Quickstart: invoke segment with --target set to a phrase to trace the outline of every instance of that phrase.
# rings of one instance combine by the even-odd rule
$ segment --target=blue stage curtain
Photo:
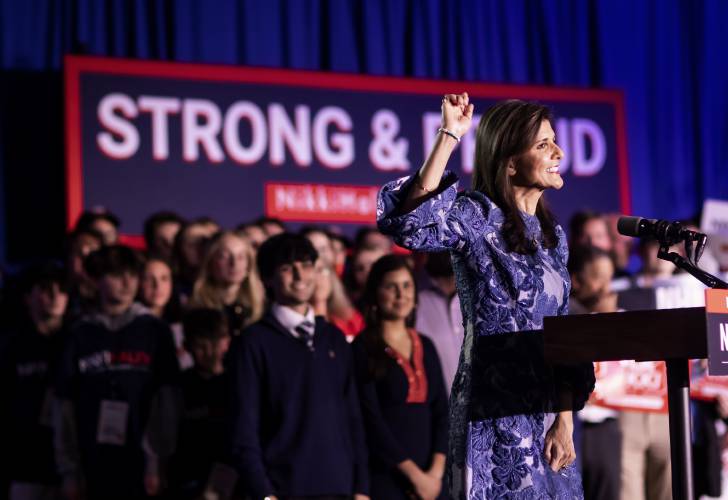
[[[0,0],[0,69],[5,70],[59,70],[65,53],[292,68],[475,81],[615,88],[623,90],[626,100],[629,154],[634,214],[680,219],[694,215],[706,197],[728,199],[728,65],[723,51],[728,2],[721,0],[682,1],[678,0],[243,0]]]

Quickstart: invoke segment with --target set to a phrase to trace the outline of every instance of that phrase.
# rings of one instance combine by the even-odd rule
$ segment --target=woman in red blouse
[[[412,328],[416,298],[416,289],[413,275],[404,258],[396,255],[388,255],[381,258],[373,265],[364,292],[366,327],[354,343],[358,385],[370,458],[371,498],[404,499],[414,498],[431,499],[444,498],[442,483],[447,445],[447,409],[446,392],[439,360],[433,344],[428,338],[420,335]]]

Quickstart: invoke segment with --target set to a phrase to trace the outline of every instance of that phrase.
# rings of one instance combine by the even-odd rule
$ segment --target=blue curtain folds
[[[0,68],[4,71],[60,71],[64,53],[230,64],[474,81],[615,88],[625,92],[633,212],[645,217],[684,218],[695,214],[705,198],[728,198],[728,95],[728,66],[723,49],[728,3],[722,0],[681,1],[675,0],[337,0],[0,0]]]

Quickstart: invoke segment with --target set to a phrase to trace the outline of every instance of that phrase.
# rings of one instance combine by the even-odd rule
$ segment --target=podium
[[[547,361],[554,364],[564,364],[632,359],[638,361],[665,361],[667,366],[669,419],[673,499],[678,500],[694,500],[689,401],[689,360],[707,358],[706,324],[705,307],[562,316],[544,318],[544,354]]]

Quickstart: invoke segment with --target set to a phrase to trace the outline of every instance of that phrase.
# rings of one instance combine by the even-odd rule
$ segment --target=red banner
[[[278,183],[267,183],[265,187],[265,210],[267,216],[289,221],[316,221],[353,222],[367,224],[374,224],[376,219],[376,199],[379,186],[346,186],[319,184]]]

